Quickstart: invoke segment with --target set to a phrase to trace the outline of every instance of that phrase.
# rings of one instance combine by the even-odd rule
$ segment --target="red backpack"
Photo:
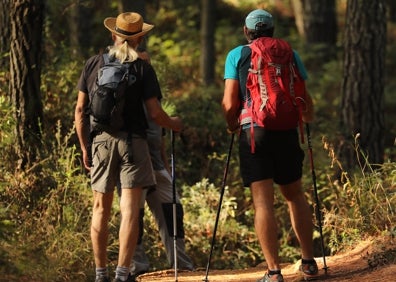
[[[293,52],[290,44],[281,39],[266,37],[255,39],[250,45],[251,51],[251,66],[247,78],[246,86],[250,93],[251,100],[247,100],[242,111],[240,119],[243,125],[248,119],[252,124],[251,128],[252,154],[255,148],[254,141],[254,130],[253,123],[270,130],[287,130],[300,127],[302,144],[304,142],[302,128],[302,107],[305,102],[306,95],[305,88],[305,83],[294,63]]]

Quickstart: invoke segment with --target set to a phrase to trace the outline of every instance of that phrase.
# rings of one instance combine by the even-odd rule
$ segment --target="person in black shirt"
[[[75,123],[83,157],[83,163],[86,169],[90,171],[91,183],[93,194],[93,210],[91,228],[91,237],[96,268],[96,282],[105,282],[110,281],[106,264],[107,260],[108,223],[110,216],[115,186],[120,182],[122,193],[120,201],[121,220],[119,234],[119,249],[118,264],[114,281],[136,281],[129,271],[130,262],[135,249],[139,230],[139,205],[142,195],[142,188],[154,185],[155,180],[146,138],[147,123],[143,103],[151,119],[159,125],[177,132],[182,130],[182,120],[178,117],[169,117],[162,108],[158,100],[161,90],[154,70],[152,66],[139,58],[136,48],[142,41],[145,34],[151,30],[154,26],[144,22],[142,17],[138,13],[128,12],[119,15],[115,18],[107,18],[103,21],[105,26],[111,33],[114,44],[108,49],[109,57],[114,57],[122,63],[127,62],[131,64],[131,68],[137,69],[142,72],[140,78],[126,90],[126,129],[115,133],[99,132],[93,137],[91,152],[90,151],[90,131],[89,116],[86,115],[85,110],[89,102],[89,96],[96,82],[97,71],[103,63],[102,54],[96,55],[88,59],[82,72],[78,84],[78,96],[75,111]],[[92,157],[92,165],[90,159],[90,153]]]

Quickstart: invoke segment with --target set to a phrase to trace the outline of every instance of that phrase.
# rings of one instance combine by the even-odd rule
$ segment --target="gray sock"
[[[104,277],[108,277],[108,271],[107,267],[103,267],[105,268],[96,268],[95,273],[96,271],[96,278]]]
[[[129,268],[127,267],[117,266],[116,270],[116,274],[115,278],[118,279],[120,279],[122,281],[126,281],[128,278],[129,272]]]

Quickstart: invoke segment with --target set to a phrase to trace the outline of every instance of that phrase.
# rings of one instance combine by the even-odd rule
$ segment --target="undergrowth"
[[[396,216],[396,162],[387,162],[381,165],[375,165],[374,169],[372,164],[368,163],[367,158],[363,157],[360,161],[360,169],[352,175],[343,169],[341,162],[338,160],[333,146],[324,137],[323,141],[324,147],[328,152],[330,159],[329,171],[327,175],[328,181],[328,185],[322,192],[322,197],[327,200],[323,202],[326,207],[324,211],[324,225],[328,239],[328,246],[333,254],[340,251],[344,248],[355,244],[365,237],[377,234],[396,236],[396,230],[395,222]],[[359,149],[358,140],[356,139],[355,149],[357,156],[364,156],[364,153]],[[334,175],[334,168],[342,173]]]
[[[6,281],[93,281],[94,265],[89,232],[92,207],[92,193],[90,189],[88,176],[82,168],[80,152],[74,131],[72,114],[76,95],[75,87],[82,64],[70,59],[70,50],[62,50],[59,46],[56,50],[59,57],[49,58],[43,69],[41,88],[46,117],[38,161],[25,171],[18,171],[14,145],[16,138],[14,133],[15,122],[7,91],[8,72],[0,72],[0,152],[2,159],[0,166],[0,272]],[[184,208],[186,250],[198,268],[205,267],[210,249],[221,189],[222,173],[224,167],[228,141],[220,105],[223,85],[210,87],[198,87],[194,76],[198,55],[195,41],[178,40],[168,40],[165,45],[152,46],[152,53],[159,52],[153,62],[164,90],[164,99],[169,99],[178,110],[186,124],[185,130],[180,136],[179,145],[176,149],[177,159],[177,184]],[[327,255],[334,254],[354,245],[366,237],[378,235],[396,237],[396,179],[395,148],[388,145],[386,149],[387,161],[382,165],[368,163],[366,158],[360,159],[360,168],[356,171],[346,171],[342,166],[332,142],[325,136],[322,141],[314,142],[316,181],[322,212],[323,237]],[[253,214],[250,191],[242,187],[236,151],[234,149],[223,200],[212,258],[212,267],[218,269],[250,267],[260,263],[263,258],[253,227]],[[312,131],[316,138],[326,132],[336,132],[341,75],[342,68],[338,59],[322,64],[315,63],[315,53],[302,51],[301,55],[312,73],[308,85],[314,99],[318,115]],[[300,251],[292,230],[286,205],[277,191],[275,203],[276,213],[279,223],[280,255],[283,262],[292,262],[300,258]],[[148,210],[146,210],[144,240],[153,271],[169,267],[155,224]],[[110,225],[108,256],[110,271],[115,268],[118,251],[119,210],[117,197],[115,197]],[[217,34],[222,40],[215,40],[223,58],[230,43],[237,41],[236,35],[229,36],[232,25]],[[312,180],[308,160],[306,156],[303,180],[308,198],[313,210],[317,205],[312,196]],[[387,105],[386,109],[390,115],[395,104],[392,84],[386,88]],[[191,49],[175,46],[178,41],[195,46],[192,59],[184,62],[185,56],[179,56],[182,52],[187,53]],[[314,234],[315,256],[321,256],[320,235],[317,227]],[[389,135],[394,136],[394,121],[388,121]],[[383,258],[374,257],[372,264],[381,263]],[[223,65],[219,63],[215,66],[221,73]],[[173,60],[164,60],[164,55],[169,55]],[[357,143],[356,150],[362,156]],[[188,35],[194,38],[195,32]],[[319,222],[315,219],[316,228]]]
[[[70,128],[65,135],[59,122],[55,134],[50,137],[45,135],[41,159],[27,171],[14,171],[12,161],[14,157],[9,148],[8,139],[3,135],[1,150],[6,159],[11,162],[1,164],[0,185],[0,226],[1,248],[0,257],[2,274],[20,277],[28,276],[34,281],[84,281],[92,278],[94,267],[89,232],[91,209],[91,194],[88,177],[81,168],[79,151],[71,141],[75,128]],[[395,236],[396,163],[388,162],[374,168],[363,159],[361,170],[352,174],[343,170],[331,144],[324,139],[323,144],[330,157],[327,168],[322,162],[318,182],[318,190],[323,212],[323,232],[326,246],[331,254],[337,253],[347,246],[352,246],[367,236],[384,235]],[[253,228],[253,214],[251,208],[251,195],[241,187],[241,183],[234,177],[237,173],[237,162],[234,157],[223,201],[212,259],[212,267],[217,269],[228,268],[243,268],[260,263],[263,259]],[[193,185],[183,184],[180,189],[185,212],[186,250],[192,256],[197,267],[205,267],[209,253],[221,188],[219,184],[215,184],[210,180],[205,178]],[[283,261],[292,261],[298,259],[299,250],[293,239],[293,233],[288,225],[287,210],[281,199],[276,199],[276,211],[282,227],[280,235],[281,247],[280,254]],[[146,215],[146,230],[145,241],[153,270],[169,268],[154,222]],[[114,268],[118,251],[118,237],[119,211],[116,200],[110,226],[109,253],[109,268]],[[211,165],[223,166],[225,155],[212,158]],[[2,129],[11,123],[7,121],[6,111],[2,111]],[[341,177],[335,177],[337,169],[341,171]],[[319,234],[315,232],[315,240],[319,241]]]

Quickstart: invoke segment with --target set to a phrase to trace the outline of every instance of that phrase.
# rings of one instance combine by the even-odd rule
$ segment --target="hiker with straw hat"
[[[122,63],[126,61],[125,56],[129,57],[130,61],[134,61],[138,57],[137,48],[142,41],[144,37],[154,26],[143,22],[143,18],[137,13],[130,13],[129,12],[120,14],[117,18],[109,17],[104,20],[104,25],[112,34],[112,38],[114,42],[114,46],[110,48],[109,55],[115,55],[115,52],[118,51],[119,59]]]
[[[106,53],[110,59],[129,64],[129,73],[135,75],[134,83],[128,85],[125,91],[125,107],[123,113],[125,126],[116,133],[98,132],[92,134],[90,126],[90,118],[85,112],[96,83],[98,70],[104,65],[104,54],[99,54],[91,57],[86,62],[78,82],[78,96],[75,111],[75,119],[76,129],[82,152],[84,166],[90,173],[93,196],[93,207],[91,227],[91,237],[96,268],[96,275],[95,282],[110,282],[109,273],[107,267],[107,250],[108,228],[115,187],[119,181],[122,191],[120,203],[121,220],[119,234],[119,248],[118,263],[115,273],[115,282],[126,281],[135,281],[135,277],[129,273],[129,267],[137,242],[139,230],[139,204],[145,187],[155,185],[155,180],[146,138],[147,122],[144,107],[145,105],[148,114],[153,121],[162,127],[178,132],[182,130],[182,123],[180,117],[169,117],[160,105],[157,97],[161,97],[161,91],[155,71],[150,64],[139,58],[137,47],[142,42],[143,38],[154,26],[144,22],[142,17],[138,13],[128,12],[119,15],[115,18],[108,18],[104,19],[104,25],[112,34],[113,45],[108,48]]]

